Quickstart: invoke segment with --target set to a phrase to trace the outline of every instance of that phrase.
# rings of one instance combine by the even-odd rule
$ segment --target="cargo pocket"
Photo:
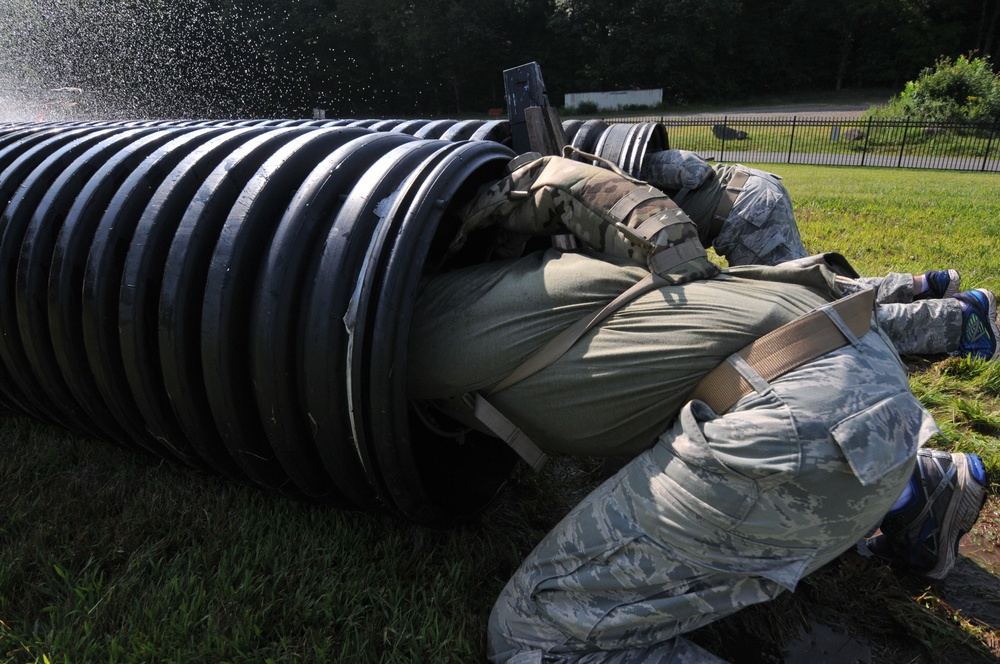
[[[661,514],[671,514],[673,519],[683,519],[692,529],[699,530],[711,523],[713,528],[725,531],[738,525],[754,505],[759,495],[758,478],[742,472],[746,464],[738,456],[735,445],[745,442],[741,451],[752,454],[753,435],[730,428],[731,418],[719,418],[704,402],[692,401],[683,408],[671,434],[662,436],[659,443],[651,450],[650,483],[651,496]]]
[[[911,393],[901,392],[841,421],[831,429],[831,434],[842,451],[850,467],[863,486],[869,486],[914,458],[917,450],[932,436],[939,431],[931,416]]]
[[[544,580],[534,588],[533,596],[540,616],[577,642],[605,648],[646,640],[657,641],[664,640],[686,630],[686,625],[705,611],[704,603],[697,601],[697,595],[704,592],[715,572],[686,562],[672,555],[670,550],[644,535],[624,540],[565,575]]]

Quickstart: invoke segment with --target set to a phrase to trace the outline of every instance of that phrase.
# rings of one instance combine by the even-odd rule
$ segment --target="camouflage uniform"
[[[543,539],[507,584],[490,615],[489,655],[494,662],[588,661],[580,656],[602,650],[615,656],[604,661],[643,661],[630,656],[748,606],[771,599],[854,544],[890,508],[911,475],[916,449],[936,430],[930,417],[908,391],[905,373],[886,340],[875,330],[847,347],[817,359],[768,384],[745,365],[737,367],[759,389],[720,417],[699,400],[685,404],[675,425],[660,436],[653,448],[641,454],[588,496]]]
[[[643,169],[643,177],[677,199],[682,208],[698,225],[700,241],[706,246],[711,246],[733,266],[755,264],[773,265],[808,255],[803,245],[795,220],[789,194],[777,175],[740,165],[715,165],[713,169],[695,153],[681,150],[669,150],[649,154]],[[712,222],[726,187],[738,172],[745,172],[748,177],[726,218]]]
[[[490,617],[488,655],[493,662],[707,662],[719,660],[678,636],[751,604],[771,599],[854,544],[887,513],[911,475],[917,449],[937,430],[930,416],[909,391],[906,374],[888,340],[875,326],[859,340],[829,306],[843,284],[821,264],[738,268],[714,277],[686,274],[630,303],[583,337],[551,366],[491,397],[496,406],[550,454],[638,453],[636,457],[586,498],[544,538],[506,585]],[[455,270],[426,280],[416,302],[408,352],[410,395],[430,401],[490,387],[561,329],[617,295],[646,271],[638,266],[654,251],[608,259],[549,251],[510,261]],[[851,344],[804,364],[767,383],[734,352],[752,340],[819,306],[845,333]],[[726,357],[756,390],[720,415],[700,401],[686,401],[695,383]],[[473,212],[504,204],[499,193],[488,206],[482,198],[469,206],[470,218],[489,216]],[[506,223],[502,213],[492,223]]]
[[[808,256],[797,227],[789,193],[777,175],[740,165],[719,165],[707,170],[707,163],[694,153],[680,150],[669,150],[649,155],[642,174],[655,186],[663,186],[666,192],[678,197],[681,206],[698,226],[700,239],[704,246],[711,246],[733,266],[755,264],[772,265]],[[962,328],[962,310],[959,301],[951,299],[914,301],[912,275],[891,273],[886,277],[863,280],[875,289],[880,308],[878,314],[880,324],[900,353],[925,355],[958,352]],[[713,217],[726,187],[738,171],[748,172],[748,178],[726,219],[713,224]]]
[[[458,251],[470,235],[479,230],[497,227],[521,235],[535,235],[571,233],[585,246],[607,256],[632,260],[673,284],[719,274],[719,268],[707,259],[707,253],[699,240],[697,226],[664,193],[624,174],[558,157],[542,157],[530,154],[511,163],[511,174],[480,192],[460,213],[464,221],[450,248],[452,252]]]
[[[929,416],[909,393],[906,377],[896,354],[877,330],[768,384],[738,362],[737,367],[759,390],[719,417],[702,402],[683,403],[692,386],[720,360],[747,343],[746,321],[753,322],[751,338],[795,318],[812,303],[832,301],[831,276],[826,270],[779,266],[742,268],[716,278],[666,286],[631,303],[589,333],[550,368],[495,395],[495,404],[550,453],[594,454],[603,442],[614,452],[645,450],[580,504],[538,545],[503,591],[490,620],[490,654],[494,661],[667,661],[667,651],[679,662],[709,661],[703,652],[670,639],[754,602],[768,600],[855,543],[889,509],[910,475],[915,451],[935,429]],[[615,296],[642,272],[640,268],[552,250],[515,261],[458,270],[429,280],[418,299],[410,341],[411,394],[416,397],[444,396],[493,384],[524,357],[584,312]],[[645,422],[652,420],[659,429],[646,439]]]

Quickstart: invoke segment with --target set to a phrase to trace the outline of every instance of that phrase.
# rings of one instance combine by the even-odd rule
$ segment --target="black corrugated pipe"
[[[446,525],[481,510],[508,478],[517,458],[501,441],[485,436],[462,444],[412,415],[406,392],[406,341],[418,282],[457,226],[450,210],[484,184],[501,177],[514,152],[495,140],[460,141],[423,140],[405,133],[318,122],[108,123],[16,126],[0,128],[0,399],[8,408],[105,440],[224,475],[238,481],[336,505],[389,512],[421,524]],[[461,131],[501,131],[482,124]]]
[[[8,408],[95,437],[258,486],[337,505],[390,512],[421,524],[444,525],[479,511],[509,477],[517,457],[500,441],[473,431],[463,443],[412,412],[405,390],[407,333],[419,279],[456,228],[449,208],[473,195],[480,185],[502,177],[512,153],[508,121],[223,120],[17,124],[0,128],[0,403]],[[567,141],[585,151],[594,152],[637,176],[645,152],[666,148],[666,133],[659,124],[615,125],[592,121],[567,125]]]
[[[564,135],[572,131],[572,140],[567,138],[567,144],[585,153],[593,153],[600,138],[610,125],[601,120],[587,120],[577,127],[571,124],[568,128],[564,122]],[[578,160],[583,160],[583,157],[575,156],[574,158]]]
[[[650,153],[669,149],[668,137],[664,124],[656,122],[608,124],[600,120],[567,120],[562,123],[566,144],[582,152],[596,155],[613,163],[634,177],[641,178],[642,164],[645,156]],[[586,158],[576,154],[573,158],[582,161]]]
[[[642,165],[646,154],[669,149],[665,126],[655,122],[629,124],[621,123],[610,125],[601,135],[593,151],[596,155],[613,163],[634,177],[641,178]]]
[[[403,133],[426,139],[437,138],[450,141],[483,140],[498,142],[508,146],[513,144],[509,120],[463,120],[441,119],[437,120],[361,119],[297,120],[255,119],[257,120],[166,121],[103,123],[88,123],[95,126],[184,126],[329,127],[344,126],[368,128],[373,131]],[[643,158],[651,152],[669,149],[668,137],[664,124],[658,122],[610,124],[596,120],[567,120],[562,122],[565,143],[585,153],[594,154],[614,163],[634,177],[640,177]],[[10,131],[35,125],[24,123],[10,125]],[[576,160],[585,160],[577,154]]]

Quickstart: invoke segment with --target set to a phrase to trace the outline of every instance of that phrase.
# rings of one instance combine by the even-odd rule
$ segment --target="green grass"
[[[4,551],[0,569],[0,660],[30,661],[47,654],[54,662],[197,661],[464,661],[481,650],[484,621],[490,607],[489,593],[497,592],[517,553],[480,531],[434,532],[382,517],[306,505],[97,444],[19,419],[4,423],[3,516],[0,528]],[[482,559],[503,560],[503,571],[492,576]]]
[[[493,600],[523,557],[566,510],[597,482],[599,464],[589,459],[556,461],[538,476],[518,471],[495,503],[475,522],[451,531],[432,531],[385,517],[310,505],[231,483],[18,418],[6,418],[0,430],[0,662],[477,662],[483,658],[486,623]],[[793,196],[807,247],[842,252],[865,274],[949,266],[959,268],[968,286],[1000,289],[998,176],[920,171],[782,166],[779,170]],[[797,591],[694,632],[694,640],[735,661],[760,661],[811,620],[842,626],[871,646],[875,662],[993,662],[1000,654],[1000,624],[979,617],[952,596],[916,578],[895,574],[883,565],[848,553],[804,581]],[[937,446],[980,452],[996,479],[1000,474],[1000,370],[998,366],[956,358],[909,359],[914,391],[932,408],[948,438],[934,441]],[[981,541],[997,546],[995,522],[976,531]],[[988,575],[980,585],[997,597],[998,577]],[[989,509],[999,512],[995,483]]]
[[[791,194],[803,240],[809,250],[838,251],[848,257],[861,274],[879,275],[889,271],[921,273],[927,269],[954,267],[962,272],[964,288],[982,287],[1000,292],[1000,258],[997,254],[1000,235],[1000,197],[996,194],[1000,182],[995,174],[903,169],[758,165],[764,169],[778,171]]]

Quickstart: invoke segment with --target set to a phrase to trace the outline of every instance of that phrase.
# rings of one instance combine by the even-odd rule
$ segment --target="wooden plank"
[[[549,107],[545,108],[534,106],[525,109],[525,118],[531,151],[538,152],[544,155],[560,155],[564,143],[561,130],[556,134],[553,129],[551,117],[548,111]]]

